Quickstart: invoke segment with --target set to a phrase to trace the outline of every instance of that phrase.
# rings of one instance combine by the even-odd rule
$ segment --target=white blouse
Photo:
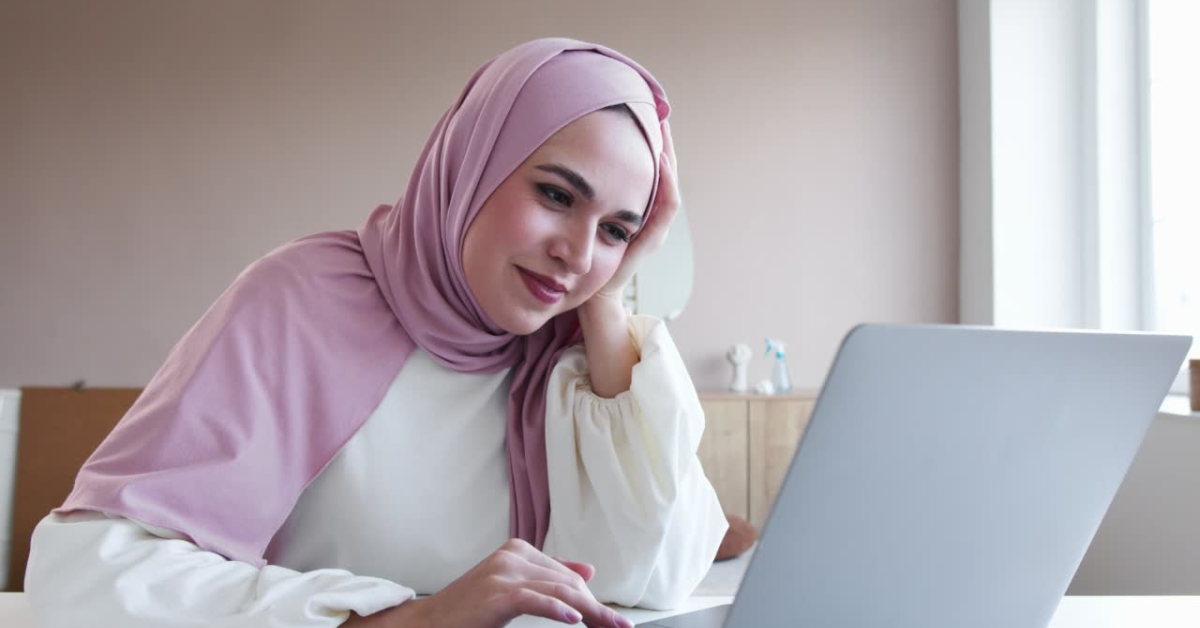
[[[416,595],[436,593],[494,551],[509,537],[510,500],[505,435],[510,372],[466,374],[445,369],[419,350],[414,352],[368,421],[306,490],[267,550],[268,565],[261,569],[200,549],[176,533],[128,519],[90,512],[46,516],[34,533],[25,586],[34,615],[43,626],[181,627],[186,626],[338,626],[354,612],[364,616],[399,604]],[[630,333],[641,354],[629,391],[607,400],[592,394],[582,347],[568,349],[555,367],[547,390],[546,428],[551,514],[545,553],[596,565],[597,573],[588,585],[599,601],[652,608],[673,608],[689,595],[707,572],[727,525],[715,494],[695,456],[705,421],[694,388],[664,325],[652,317],[631,316]]]

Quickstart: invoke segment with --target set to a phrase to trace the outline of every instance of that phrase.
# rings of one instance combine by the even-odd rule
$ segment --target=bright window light
[[[1200,358],[1200,3],[1196,0],[1151,0],[1147,3],[1149,172],[1149,194],[1152,230],[1153,325],[1155,330],[1189,334],[1196,338],[1191,351],[1191,358]]]

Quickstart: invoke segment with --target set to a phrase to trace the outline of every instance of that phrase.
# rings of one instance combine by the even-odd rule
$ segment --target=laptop
[[[842,343],[733,604],[641,624],[673,628],[1044,628],[1052,617],[1191,345],[1190,336],[1080,331],[1020,331],[964,326],[862,325],[852,330]]]

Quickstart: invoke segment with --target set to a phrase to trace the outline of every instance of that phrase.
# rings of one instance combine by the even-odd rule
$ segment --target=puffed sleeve
[[[728,525],[714,491],[702,469],[696,454],[704,428],[704,416],[694,386],[662,321],[649,316],[631,316],[630,333],[641,359],[633,368],[631,389],[609,400],[592,393],[584,350],[578,346],[565,351],[553,371],[547,391],[546,439],[551,515],[544,551],[554,556],[594,564],[597,573],[589,585],[599,601],[656,609],[675,608],[689,596],[708,571]]]
[[[354,612],[366,616],[413,598],[413,590],[379,578],[357,576],[338,568],[299,572],[270,564],[261,569],[199,548],[170,531],[93,511],[46,516],[35,529],[24,587],[37,625],[47,628],[89,626],[99,628],[249,627],[326,628],[340,625]]]

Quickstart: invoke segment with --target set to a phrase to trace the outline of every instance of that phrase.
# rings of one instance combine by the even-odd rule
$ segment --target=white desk
[[[1195,628],[1200,626],[1200,596],[1184,597],[1065,597],[1048,628]],[[24,594],[12,593],[0,593],[0,626],[7,628],[37,628],[31,618]],[[706,596],[692,598],[685,609],[670,613],[636,610],[620,611],[635,622],[659,618],[687,610],[692,610],[727,602],[729,597]],[[535,618],[523,618],[509,625],[513,628],[561,628],[564,624]]]
[[[1063,600],[1047,628],[1200,628],[1200,596],[1125,596],[1103,597],[1067,596]],[[753,553],[753,549],[737,559],[715,564],[692,598],[681,608],[671,612],[662,612],[637,609],[616,609],[636,623],[731,602]],[[33,623],[24,594],[0,593],[0,628],[39,628]],[[510,628],[562,628],[563,624],[539,618],[525,617],[510,623]]]
[[[34,622],[24,593],[0,593],[0,628],[40,628]],[[635,622],[639,622],[668,616],[690,610],[697,610],[729,602],[732,598],[725,596],[698,596],[690,599],[685,607],[672,612],[660,612],[637,609],[628,609],[618,608],[618,611]],[[563,628],[564,624],[546,619],[531,617],[522,617],[508,625],[512,628]],[[1142,625],[1137,628],[1157,628],[1156,626]],[[95,625],[89,628],[109,628],[106,626]],[[1188,628],[1195,628],[1194,624]]]

